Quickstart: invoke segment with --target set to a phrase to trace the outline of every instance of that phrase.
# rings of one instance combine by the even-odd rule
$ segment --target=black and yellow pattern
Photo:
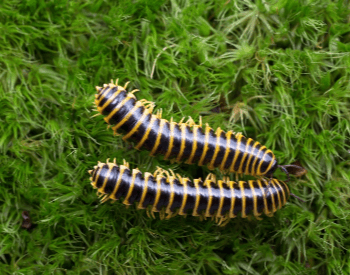
[[[185,160],[187,164],[198,163],[198,165],[208,165],[209,169],[213,169],[217,167],[222,171],[232,173],[271,177],[274,172],[279,166],[273,152],[258,142],[244,136],[240,133],[235,133],[231,131],[225,132],[219,128],[215,131],[207,125],[203,128],[201,122],[198,126],[190,117],[187,122],[176,123],[172,119],[169,121],[161,118],[161,113],[156,114],[152,114],[154,104],[145,100],[138,101],[134,95],[135,90],[129,93],[125,90],[128,83],[123,87],[119,86],[112,82],[101,87],[96,87],[97,91],[95,102],[98,111],[105,116],[105,121],[109,124],[114,125],[112,128],[116,134],[117,130],[124,134],[123,140],[130,140],[136,142],[135,148],[139,149],[143,148],[151,151],[150,155],[162,154],[168,159],[174,159],[178,162]]]
[[[250,216],[254,216],[258,219],[262,213],[270,217],[285,204],[290,194],[288,186],[282,181],[275,179],[266,179],[243,181],[236,182],[230,181],[216,180],[212,173],[204,182],[200,179],[195,179],[192,183],[188,178],[184,178],[171,172],[166,171],[159,168],[154,174],[146,173],[144,175],[137,169],[130,170],[128,163],[118,166],[115,161],[110,163],[107,159],[106,163],[99,162],[93,169],[89,171],[92,186],[97,189],[100,194],[104,195],[103,202],[109,199],[116,200],[123,198],[123,204],[128,205],[138,202],[138,209],[142,209],[149,208],[151,214],[154,216],[154,212],[161,212],[161,217],[169,218],[177,215],[186,215],[190,213],[194,216],[209,217],[215,218],[220,224],[229,219],[235,217],[240,214],[244,218]]]

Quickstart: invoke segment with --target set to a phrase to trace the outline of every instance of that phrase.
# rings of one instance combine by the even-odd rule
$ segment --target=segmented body
[[[277,169],[278,165],[274,153],[258,142],[246,137],[239,133],[235,133],[231,131],[225,132],[218,127],[215,131],[207,125],[203,128],[201,124],[197,125],[191,118],[186,122],[177,123],[171,120],[162,119],[160,113],[156,114],[152,114],[154,103],[143,100],[138,101],[132,92],[128,93],[123,87],[111,83],[103,85],[105,87],[96,87],[97,91],[95,102],[98,111],[105,116],[105,120],[108,124],[115,125],[111,128],[116,132],[119,131],[124,134],[123,140],[130,140],[136,143],[135,148],[139,149],[144,148],[151,151],[150,155],[162,154],[168,159],[174,159],[178,162],[186,160],[186,164],[198,163],[198,165],[208,165],[209,169],[213,169],[217,167],[222,171],[231,173],[246,174],[256,176],[267,176],[272,177],[273,172]]]
[[[181,215],[185,215],[191,212],[192,216],[213,217],[218,218],[221,222],[227,219],[235,217],[240,214],[244,218],[249,215],[253,215],[257,218],[263,213],[268,216],[271,216],[285,204],[290,194],[288,187],[284,182],[276,179],[267,179],[243,181],[236,182],[230,181],[225,182],[221,180],[216,181],[214,176],[209,176],[204,182],[198,178],[192,182],[187,178],[180,177],[163,170],[158,170],[155,174],[147,173],[143,174],[137,169],[130,170],[127,163],[119,166],[115,162],[111,163],[107,159],[107,163],[100,163],[91,170],[89,172],[91,176],[90,180],[93,187],[98,189],[98,192],[105,195],[103,202],[109,199],[116,200],[123,198],[123,204],[130,205],[138,201],[138,209],[144,209],[151,205],[151,213],[162,211],[169,218],[177,214]]]

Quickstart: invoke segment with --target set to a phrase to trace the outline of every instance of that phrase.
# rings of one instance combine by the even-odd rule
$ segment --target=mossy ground
[[[0,6],[0,122],[0,274],[350,274],[350,172],[349,168],[350,96],[350,22],[348,1],[253,1],[233,0],[112,1],[3,1]],[[153,101],[163,110],[163,118],[178,120],[191,115],[197,122],[200,115],[211,126],[243,133],[272,149],[281,164],[289,164],[298,159],[310,173],[289,183],[292,192],[304,199],[304,203],[293,198],[274,217],[261,220],[235,218],[226,227],[218,227],[212,220],[200,221],[193,217],[175,217],[167,221],[148,218],[145,212],[120,204],[101,203],[89,183],[88,171],[99,161],[115,157],[119,163],[125,159],[143,172],[152,171],[159,166],[193,178],[204,177],[208,172],[207,168],[168,163],[160,157],[150,158],[147,152],[138,152],[108,130],[101,116],[93,118],[94,86],[109,82],[113,77],[123,83],[130,81],[129,89],[141,89],[135,96]],[[21,228],[23,210],[30,211],[31,220],[38,225],[30,231]],[[276,177],[285,178],[279,171]]]

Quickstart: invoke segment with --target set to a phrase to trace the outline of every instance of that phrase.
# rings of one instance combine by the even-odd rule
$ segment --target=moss
[[[350,32],[347,1],[318,1],[196,1],[73,1],[5,1],[0,8],[0,82],[0,269],[5,274],[216,274],[350,274],[349,258],[350,174],[349,166],[350,98]],[[214,128],[230,129],[260,141],[273,150],[281,164],[290,164],[298,159],[310,172],[300,179],[293,178],[289,185],[293,193],[303,198],[305,203],[293,199],[272,218],[265,218],[261,221],[234,219],[223,229],[210,220],[200,221],[193,217],[175,217],[167,221],[148,218],[146,213],[120,204],[100,203],[89,183],[88,171],[99,161],[114,157],[120,162],[125,159],[143,172],[152,171],[159,166],[193,178],[206,177],[207,168],[168,163],[161,157],[150,158],[147,152],[133,150],[131,145],[114,136],[101,117],[93,118],[94,86],[109,82],[112,78],[124,83],[130,80],[129,89],[141,89],[135,96],[155,102],[165,118],[177,120],[191,115],[197,122],[200,116]],[[37,226],[30,231],[21,228],[23,210],[30,211],[31,219]]]

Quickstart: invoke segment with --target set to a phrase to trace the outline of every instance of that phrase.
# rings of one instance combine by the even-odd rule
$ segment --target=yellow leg
[[[216,180],[216,176],[214,174],[210,173],[206,178],[203,184],[205,187],[208,183],[213,182],[216,184],[217,183]]]
[[[123,88],[126,89],[128,85],[130,82],[129,80],[128,83],[127,81]]]
[[[123,165],[129,169],[130,169],[129,164],[128,162],[125,161],[127,160],[123,159]],[[114,160],[115,160],[115,159],[114,158]]]

